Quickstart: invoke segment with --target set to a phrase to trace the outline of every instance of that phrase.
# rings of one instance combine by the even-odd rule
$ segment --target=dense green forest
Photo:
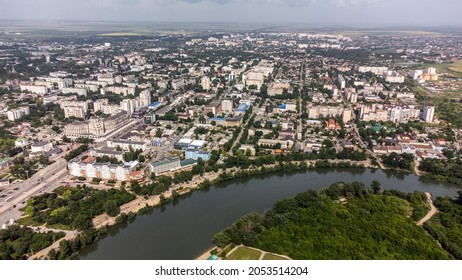
[[[399,154],[394,152],[389,155],[382,155],[382,159],[384,164],[388,167],[394,169],[400,170],[411,171],[413,166],[414,158],[414,156],[410,154]]]
[[[5,260],[26,259],[27,255],[31,255],[51,245],[56,240],[58,240],[64,236],[63,232],[57,233],[53,232],[41,233],[36,233],[30,228],[14,225],[0,231],[0,259]]]
[[[27,225],[41,225],[45,224],[49,227],[70,230],[76,229],[81,230],[91,227],[91,220],[96,216],[105,212],[111,216],[117,216],[119,213],[119,206],[132,200],[136,197],[124,190],[117,190],[113,189],[107,190],[97,190],[83,186],[70,188],[68,187],[61,187],[57,189],[52,193],[48,193],[29,199],[24,210],[27,217],[20,220],[21,223]]]
[[[462,110],[462,106],[459,102],[451,100],[450,101],[447,97],[442,99],[436,100],[437,104],[437,110],[439,118],[448,122],[458,128],[462,128],[462,113],[461,115]]]
[[[356,182],[349,184],[339,182],[319,192],[309,191],[297,195],[296,197],[277,202],[272,208],[263,215],[253,213],[243,217],[228,228],[214,236],[214,241],[219,247],[230,243],[241,244],[288,256],[293,259],[452,259],[451,255],[438,246],[437,242],[425,232],[423,228],[416,225],[415,221],[425,215],[425,195],[417,193],[410,194],[394,191],[379,192],[376,185],[373,193],[361,183]]]
[[[419,170],[428,173],[424,176],[437,180],[451,183],[455,184],[462,185],[462,159],[448,160],[423,159],[419,166]]]
[[[460,191],[458,199],[442,198],[436,198],[435,205],[440,212],[424,225],[427,230],[434,238],[438,240],[442,247],[450,253],[457,259],[462,259],[462,191]]]

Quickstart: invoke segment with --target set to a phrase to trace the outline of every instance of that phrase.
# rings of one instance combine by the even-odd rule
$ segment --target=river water
[[[298,193],[308,190],[318,190],[338,181],[350,182],[357,181],[363,182],[368,187],[374,179],[382,183],[382,189],[394,189],[408,192],[419,191],[432,193],[433,197],[440,196],[447,196],[454,197],[459,189],[455,186],[428,180],[417,176],[379,170],[337,169],[320,169],[297,173],[262,175],[239,179],[218,184],[206,190],[201,190],[180,198],[162,208],[155,209],[149,213],[137,216],[135,220],[127,224],[117,225],[110,228],[108,234],[100,241],[91,245],[83,250],[80,258],[86,260],[160,260],[193,259],[212,246],[211,240],[214,234],[227,227],[241,216],[254,211],[262,213],[277,201],[294,196]]]

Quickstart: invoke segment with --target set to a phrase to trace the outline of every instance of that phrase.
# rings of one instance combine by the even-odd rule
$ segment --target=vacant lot
[[[451,70],[457,72],[462,72],[462,61],[460,61],[451,65],[453,66],[449,68]]]

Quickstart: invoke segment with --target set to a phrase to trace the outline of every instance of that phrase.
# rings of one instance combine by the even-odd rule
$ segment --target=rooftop
[[[178,161],[180,161],[180,158],[177,156],[171,156],[173,157],[169,157],[161,159],[155,162],[153,162],[152,161],[151,166],[155,167],[158,166],[162,166],[162,165]]]
[[[48,144],[50,144],[50,142],[40,141],[36,142],[31,146],[36,147],[42,147]]]

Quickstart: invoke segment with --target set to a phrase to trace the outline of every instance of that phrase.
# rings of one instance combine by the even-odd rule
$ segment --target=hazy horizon
[[[319,26],[340,26],[344,25],[365,27],[414,26],[436,27],[443,26],[462,26],[462,20],[458,12],[462,9],[462,1],[454,0],[443,0],[436,2],[412,0],[405,1],[395,0],[239,0],[83,0],[79,1],[63,0],[0,0],[0,20],[7,21],[80,21],[121,23],[125,22],[138,23],[184,23],[188,22],[207,23],[278,24],[309,24]]]

